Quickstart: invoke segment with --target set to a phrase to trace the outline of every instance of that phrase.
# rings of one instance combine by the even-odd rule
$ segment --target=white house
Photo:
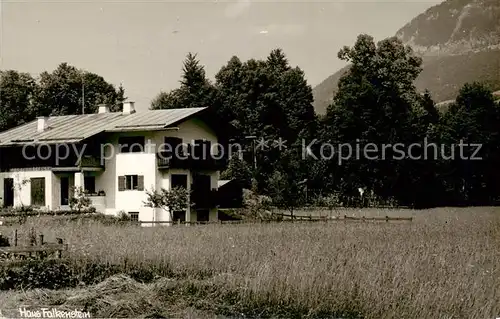
[[[122,210],[140,221],[170,221],[170,214],[164,210],[145,207],[146,190],[183,186],[190,190],[193,205],[183,212],[174,212],[174,219],[193,221],[217,220],[218,216],[213,194],[218,187],[219,173],[226,161],[227,150],[222,142],[225,134],[223,127],[208,108],[194,108],[144,111],[136,113],[133,102],[124,102],[123,112],[110,112],[107,106],[101,105],[97,114],[42,117],[28,123],[0,133],[0,205],[5,206],[31,205],[53,210],[68,210],[69,199],[72,195],[72,186],[83,187],[90,195],[93,205],[98,211],[108,214],[116,214]]]

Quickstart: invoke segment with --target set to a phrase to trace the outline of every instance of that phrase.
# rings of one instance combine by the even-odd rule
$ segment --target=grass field
[[[92,265],[117,265],[117,269],[152,272],[158,277],[147,283],[140,283],[123,275],[114,276],[96,285],[54,291],[35,290],[0,293],[0,306],[15,308],[20,303],[39,306],[56,305],[63,307],[87,306],[98,317],[140,317],[153,312],[166,316],[209,317],[216,315],[280,317],[397,318],[500,318],[500,210],[496,208],[444,208],[425,211],[391,211],[390,216],[414,216],[414,222],[340,222],[187,226],[142,228],[131,226],[107,226],[94,222],[68,222],[63,219],[30,218],[26,224],[15,228],[23,235],[33,226],[43,231],[48,242],[62,236],[69,245],[68,259],[74,273],[83,273]],[[386,216],[388,212],[376,210],[350,210],[347,215],[368,216]],[[4,235],[14,229],[3,228]]]

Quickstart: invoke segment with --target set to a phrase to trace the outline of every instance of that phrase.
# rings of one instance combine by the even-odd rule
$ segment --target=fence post
[[[18,234],[17,229],[15,229],[14,240],[14,246],[17,246],[18,240]]]
[[[39,234],[39,240],[37,244],[37,245],[42,246],[44,244],[43,239],[44,241],[44,236],[43,234]],[[42,259],[43,257],[44,259],[45,255],[43,251],[39,251],[37,254],[38,258]]]
[[[56,238],[57,242],[59,245],[63,245],[63,239],[61,238]],[[62,256],[62,250],[58,250],[57,253],[57,258],[61,258]]]
[[[30,246],[32,246],[36,245],[36,234],[34,228],[30,228],[29,241],[30,239]]]

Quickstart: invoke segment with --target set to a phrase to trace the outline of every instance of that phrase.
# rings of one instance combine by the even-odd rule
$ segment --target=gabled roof
[[[193,108],[152,110],[127,114],[119,112],[96,114],[57,116],[50,116],[47,123],[48,127],[44,132],[37,132],[37,120],[33,121],[0,133],[0,146],[8,146],[29,143],[76,143],[95,135],[104,132],[113,132],[139,130],[148,131],[157,130],[161,130],[184,121],[206,109],[206,108]]]

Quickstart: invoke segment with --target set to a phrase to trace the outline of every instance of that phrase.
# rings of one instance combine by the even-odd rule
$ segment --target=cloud
[[[228,18],[235,18],[240,16],[246,12],[244,11],[247,11],[251,4],[251,0],[239,0],[235,3],[232,3],[227,5],[225,11],[225,16]]]

